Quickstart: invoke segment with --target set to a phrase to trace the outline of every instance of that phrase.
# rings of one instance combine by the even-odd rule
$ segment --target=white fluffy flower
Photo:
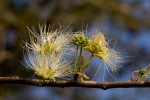
[[[123,56],[118,52],[110,48],[107,41],[106,40],[106,39],[103,33],[97,33],[96,35],[91,38],[93,39],[90,39],[90,41],[87,46],[84,47],[84,49],[92,53],[94,57],[95,56],[96,56],[101,59],[104,63],[107,70],[112,70],[112,72],[117,72],[118,68],[120,67],[122,62],[123,62]]]
[[[34,29],[33,31],[29,29],[30,33],[30,41],[29,43],[25,43],[26,53],[26,58],[25,56],[27,69],[28,68],[35,71],[35,75],[36,73],[37,75],[47,79],[48,78],[55,80],[56,76],[57,77],[61,78],[69,75],[72,71],[72,69],[70,65],[67,61],[63,60],[63,58],[67,50],[69,50],[68,48],[70,41],[70,37],[69,32],[66,31],[61,28],[54,31],[52,31],[50,27],[42,26],[39,25],[39,35]]]
[[[63,77],[70,75],[71,73],[72,68],[71,67],[69,63],[70,62],[64,61],[63,60],[64,53],[54,54],[50,56],[44,55],[46,56],[40,55],[39,54],[35,52],[29,52],[31,51],[27,52],[27,54],[25,58],[26,60],[27,68],[31,69],[31,70],[35,71],[35,74],[39,76],[43,76],[42,77],[47,79],[48,78],[55,80],[56,77],[62,78]]]
[[[25,46],[26,44],[26,49],[29,49],[42,54],[50,54],[54,53],[59,52],[67,48],[69,43],[70,43],[71,40],[70,39],[71,34],[70,36],[69,32],[62,28],[60,28],[54,31],[50,29],[52,28],[48,27],[48,28],[45,26],[40,26],[39,24],[39,29],[40,33],[39,34],[35,31],[33,31],[29,29],[30,35],[30,43],[26,43]]]

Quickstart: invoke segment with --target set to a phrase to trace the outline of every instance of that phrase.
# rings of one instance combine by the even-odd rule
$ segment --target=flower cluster
[[[80,45],[80,55],[75,55],[77,56],[76,63],[79,63],[74,65],[76,65],[76,67],[75,68],[79,70],[77,71],[82,71],[87,67],[90,60],[95,56],[102,60],[104,63],[107,70],[109,70],[109,69],[113,72],[117,72],[118,68],[119,66],[120,68],[120,63],[121,63],[123,59],[121,55],[116,51],[110,48],[108,43],[103,33],[98,33],[95,35],[94,35],[90,38],[89,38],[85,35],[82,33],[81,34],[77,33],[74,35],[73,42],[78,48]],[[91,56],[83,63],[85,64],[79,64],[84,61],[82,61],[83,56],[81,55],[82,51],[82,49],[86,49],[85,50],[90,52],[91,54]],[[78,52],[78,49],[77,50]]]
[[[65,53],[67,50],[70,43],[69,32],[66,32],[61,29],[56,30],[54,31],[50,30],[50,27],[46,28],[46,26],[39,26],[40,33],[39,34],[35,31],[33,31],[29,29],[30,33],[30,43],[26,43],[25,46],[27,52],[26,61],[28,68],[35,71],[35,74],[42,77],[47,79],[48,78],[55,80],[56,77],[64,77],[70,75],[71,69],[71,68],[68,61],[63,60],[63,55],[64,57]]]
[[[26,58],[27,68],[31,69],[31,70],[35,71],[35,74],[42,77],[46,79],[51,79],[55,81],[56,77],[61,78],[69,75],[74,74],[74,76],[80,76],[80,78],[84,78],[87,79],[89,78],[84,76],[86,76],[83,72],[83,71],[88,65],[91,59],[95,56],[102,60],[104,63],[107,70],[109,70],[109,69],[113,72],[117,72],[118,68],[123,59],[121,55],[116,51],[110,48],[106,38],[105,37],[103,33],[98,33],[90,38],[83,33],[82,32],[78,32],[70,34],[70,32],[65,31],[61,28],[54,31],[50,29],[50,27],[43,26],[39,26],[39,33],[36,33],[38,32],[33,30],[33,31],[29,29],[30,35],[30,42],[25,43],[25,47],[27,52]],[[69,61],[74,63],[73,64],[68,62],[68,61],[64,59],[64,54],[65,56],[69,49],[70,51],[70,45],[72,44],[76,46],[76,51],[74,61]],[[83,49],[90,52],[91,54],[86,60],[82,54],[83,50]],[[81,79],[76,79],[79,80],[83,80]],[[72,54],[72,53],[73,52],[69,53]]]

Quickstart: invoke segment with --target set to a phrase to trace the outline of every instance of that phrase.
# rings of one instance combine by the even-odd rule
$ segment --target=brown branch
[[[121,82],[102,82],[86,81],[79,82],[71,81],[64,81],[66,80],[55,81],[55,82],[51,80],[34,79],[32,79],[20,78],[16,76],[17,77],[0,77],[0,84],[8,83],[9,84],[19,84],[30,85],[42,87],[46,86],[53,87],[78,87],[93,88],[97,88],[105,90],[107,89],[114,88],[133,88],[137,87],[135,88],[146,87],[150,87],[150,82],[148,81],[130,81],[132,80]]]

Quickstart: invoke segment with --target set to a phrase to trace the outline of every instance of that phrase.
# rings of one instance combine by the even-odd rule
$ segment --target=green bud
[[[84,34],[75,34],[73,38],[73,43],[76,45],[81,46],[79,45],[86,46],[89,40],[87,37],[86,38]]]

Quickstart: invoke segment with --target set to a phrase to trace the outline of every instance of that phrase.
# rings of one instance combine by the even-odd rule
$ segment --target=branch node
[[[107,90],[108,89],[106,85],[103,85],[102,88],[103,90]]]

